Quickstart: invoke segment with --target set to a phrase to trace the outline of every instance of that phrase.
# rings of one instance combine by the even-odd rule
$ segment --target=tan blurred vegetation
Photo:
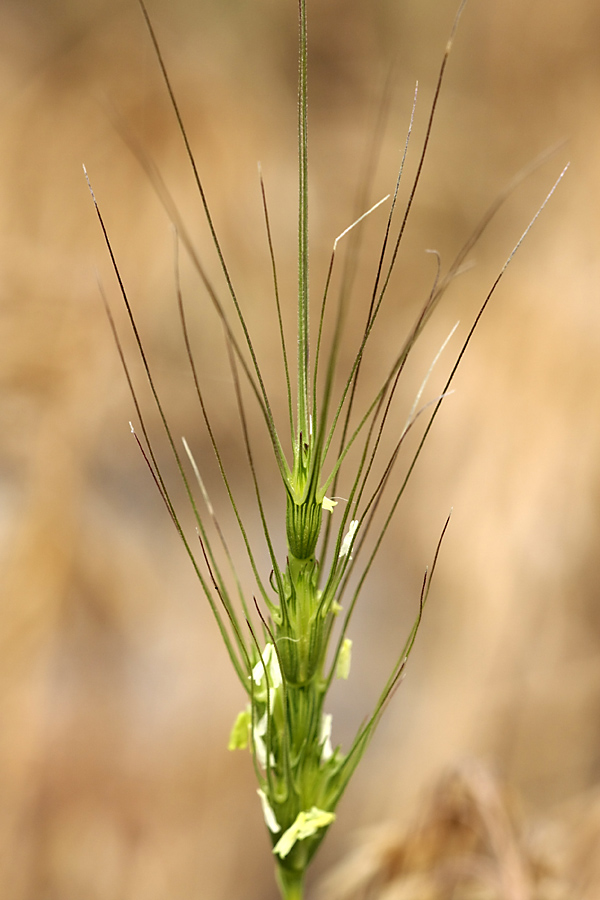
[[[276,894],[249,758],[226,753],[228,730],[243,700],[203,598],[126,424],[135,416],[100,300],[95,270],[114,308],[131,359],[134,351],[80,165],[89,170],[176,434],[185,434],[205,468],[215,502],[223,500],[186,368],[176,312],[172,233],[149,182],[118,133],[125,126],[163,173],[218,284],[218,269],[147,35],[134,0],[4,0],[0,6],[0,497],[0,896],[9,900],[267,900]],[[569,142],[513,196],[472,255],[477,265],[453,286],[408,374],[398,426],[433,355],[458,317],[462,337],[501,264],[568,158],[572,170],[506,275],[466,359],[418,469],[354,623],[355,660],[349,690],[335,692],[334,724],[346,738],[369,708],[414,616],[419,583],[450,505],[455,512],[413,663],[344,802],[318,865],[321,873],[348,850],[357,828],[390,821],[399,833],[427,809],[421,794],[449,767],[475,756],[499,773],[524,804],[526,821],[553,823],[553,865],[575,858],[579,875],[561,895],[584,900],[600,896],[598,805],[600,770],[600,620],[596,566],[600,528],[600,399],[599,210],[600,6],[590,0],[555,5],[533,0],[473,3],[465,11],[444,88],[426,171],[374,352],[365,369],[369,385],[378,385],[376,362],[391,360],[434,273],[432,246],[448,264],[484,210],[519,169],[554,143]],[[293,306],[295,271],[295,5],[278,0],[176,0],[149,3],[220,233],[279,412],[285,411],[256,166],[261,160],[269,197],[284,299]],[[390,63],[394,92],[372,200],[392,189],[417,77],[421,85],[411,172],[456,4],[437,0],[323,0],[311,3],[312,292],[318,296],[333,238],[351,222],[360,162]],[[220,329],[197,279],[183,264],[183,286],[192,310],[194,340],[220,438],[240,496],[252,502]],[[494,894],[440,893],[439,897],[536,897],[527,841],[514,834],[528,878],[515,893],[506,878]],[[384,217],[375,214],[364,232],[364,288]],[[350,319],[348,361],[364,295],[358,289]],[[281,494],[265,481],[273,521],[282,513]],[[426,897],[395,888],[371,897]],[[158,435],[158,418],[141,390],[150,423]],[[460,343],[456,337],[444,357],[447,368]],[[499,829],[508,815],[494,799]]]

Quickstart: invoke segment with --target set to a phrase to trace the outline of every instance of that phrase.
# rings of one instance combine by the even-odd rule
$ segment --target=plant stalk
[[[304,896],[304,885],[305,871],[301,872],[277,866],[277,879],[281,892],[282,900],[303,900]]]

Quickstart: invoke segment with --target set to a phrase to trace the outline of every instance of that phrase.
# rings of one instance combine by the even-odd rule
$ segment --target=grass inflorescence
[[[420,391],[399,434],[389,446],[383,437],[390,427],[390,408],[406,363],[448,286],[463,269],[470,251],[513,185],[487,211],[445,274],[440,270],[411,328],[399,342],[400,348],[391,366],[380,374],[380,387],[365,405],[357,390],[364,356],[389,289],[423,169],[452,42],[464,3],[460,6],[443,57],[407,201],[400,210],[399,196],[417,103],[416,91],[399,171],[389,195],[372,205],[365,201],[354,222],[334,240],[325,284],[316,311],[317,329],[311,330],[309,252],[308,51],[307,0],[299,0],[298,157],[298,267],[296,359],[289,350],[265,186],[261,173],[260,190],[273,278],[276,315],[274,333],[280,343],[288,414],[287,434],[277,428],[269,393],[238,291],[231,276],[157,38],[143,0],[139,0],[184,144],[229,296],[221,298],[161,178],[139,152],[175,228],[177,248],[184,247],[221,321],[249,471],[269,561],[268,572],[259,565],[254,531],[245,524],[212,422],[189,331],[183,292],[176,274],[178,309],[189,369],[205,426],[257,587],[256,595],[248,590],[206,490],[201,470],[187,442],[174,435],[156,385],[100,208],[92,196],[150,389],[194,517],[197,536],[189,537],[157,458],[143,411],[108,303],[107,311],[134,401],[137,423],[131,428],[158,490],[189,555],[247,700],[229,735],[229,749],[248,749],[252,755],[265,822],[270,835],[282,897],[301,899],[306,870],[335,817],[337,805],[372,736],[387,703],[402,678],[420,625],[448,520],[423,578],[415,619],[371,713],[360,726],[348,749],[336,744],[327,699],[334,678],[348,679],[352,653],[351,626],[356,604],[430,430],[484,310],[537,213],[494,280],[436,398],[424,404]],[[348,371],[340,375],[339,358],[362,221],[378,207],[388,208],[371,289],[365,305],[362,336]],[[260,487],[245,396],[249,389],[265,427],[286,500],[278,523],[271,523]],[[354,241],[345,258],[329,342],[323,339],[341,242]],[[415,426],[422,430],[408,451],[399,485],[390,478]],[[343,471],[346,497],[339,501],[336,491]],[[286,553],[278,553],[284,535]]]

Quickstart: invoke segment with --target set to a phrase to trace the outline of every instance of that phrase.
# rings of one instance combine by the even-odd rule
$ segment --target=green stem
[[[282,900],[303,900],[304,894],[304,883],[305,871],[300,872],[277,866],[277,880],[281,892]]]

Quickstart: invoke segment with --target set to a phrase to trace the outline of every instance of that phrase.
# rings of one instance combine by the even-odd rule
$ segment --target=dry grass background
[[[356,654],[349,695],[336,695],[335,720],[344,735],[366,713],[414,613],[419,580],[449,506],[455,514],[413,664],[347,797],[318,864],[317,877],[350,850],[359,828],[392,823],[361,846],[322,896],[563,898],[590,900],[599,896],[600,650],[597,563],[600,522],[599,205],[600,9],[593,1],[472,3],[464,15],[446,83],[427,170],[374,359],[391,357],[432,273],[431,246],[449,261],[483,210],[520,167],[563,138],[570,143],[513,196],[474,255],[477,266],[453,287],[409,379],[405,401],[457,317],[463,334],[492,278],[568,157],[572,170],[512,267],[487,315],[433,435],[354,626]],[[115,118],[124,120],[165,174],[212,273],[217,273],[185,160],[135,2],[4,0],[0,6],[0,556],[0,896],[9,900],[266,900],[275,896],[268,850],[248,758],[226,753],[226,739],[241,698],[207,608],[127,428],[133,412],[98,295],[95,268],[117,310],[118,298],[80,169],[87,163],[177,432],[186,435],[210,472],[212,463],[188,382],[177,325],[170,228],[147,180],[116,131]],[[293,303],[295,246],[295,4],[271,0],[150,3],[231,267],[254,328],[259,353],[280,403],[268,266],[260,215],[256,160],[263,163],[287,302]],[[334,237],[350,222],[359,162],[389,61],[395,60],[395,92],[373,199],[392,185],[416,77],[421,85],[419,136],[456,4],[437,0],[324,0],[311,4],[312,261],[315,293]],[[184,288],[197,309],[194,337],[225,451],[244,492],[241,446],[218,327],[193,274],[184,269]],[[450,848],[459,878],[437,877]],[[505,782],[519,799],[518,823],[500,785]],[[376,239],[378,220],[365,231],[365,260]],[[460,771],[424,800],[449,766]],[[269,492],[273,515],[281,514],[281,495]],[[540,881],[540,858],[555,874]]]

